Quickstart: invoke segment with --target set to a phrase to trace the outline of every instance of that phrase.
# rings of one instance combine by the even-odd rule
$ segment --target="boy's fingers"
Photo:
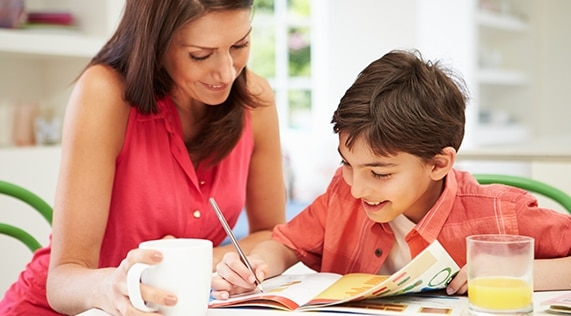
[[[229,298],[229,292],[225,291],[212,291],[211,294],[211,296],[218,300],[225,300]]]
[[[216,276],[212,278],[211,283],[211,287],[214,291],[219,292],[219,291],[223,292],[224,291],[228,292],[232,289],[232,285],[221,277],[220,276]]]
[[[254,289],[255,285],[247,280],[251,276],[252,276],[248,269],[240,262],[240,265],[244,268],[242,268],[237,271],[232,267],[228,265],[224,264],[217,266],[217,273],[219,277],[229,284],[245,288],[246,289]]]

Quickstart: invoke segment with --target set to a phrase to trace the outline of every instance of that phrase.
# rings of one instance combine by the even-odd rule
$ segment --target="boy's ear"
[[[445,147],[440,154],[437,154],[433,159],[433,164],[431,174],[432,179],[436,181],[440,180],[445,177],[448,173],[453,167],[455,162],[456,154],[456,150],[452,147]]]

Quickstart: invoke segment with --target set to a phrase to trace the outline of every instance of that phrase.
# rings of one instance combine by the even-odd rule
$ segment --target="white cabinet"
[[[74,80],[93,55],[97,52],[112,33],[116,26],[124,4],[124,0],[27,0],[25,4],[28,11],[65,11],[74,14],[77,28],[73,30],[55,29],[0,29],[0,109],[4,123],[0,128],[0,146],[16,145],[9,141],[11,130],[8,124],[12,123],[10,119],[19,106],[30,105],[43,109],[47,108],[61,117]]]
[[[479,0],[476,10],[476,38],[478,46],[478,54],[476,79],[476,84],[473,88],[476,97],[474,101],[478,108],[478,128],[479,136],[477,140],[477,145],[487,145],[520,142],[529,138],[531,120],[527,113],[532,113],[534,86],[531,80],[533,68],[533,32],[530,0]]]
[[[16,30],[0,29],[0,51],[20,54],[41,55],[57,57],[80,57],[89,58],[94,55],[115,28],[123,6],[124,0],[101,0],[97,1],[87,0],[26,0],[25,5],[28,11],[63,11],[72,13],[75,18],[77,29],[73,31],[57,29],[49,30]]]
[[[532,119],[527,113],[532,113],[535,89],[532,77],[535,45],[534,38],[533,12],[530,0],[470,0],[464,1],[446,0],[420,1],[418,3],[418,40],[421,51],[431,59],[440,59],[463,76],[469,90],[470,100],[467,111],[467,127],[464,147],[475,147],[489,145],[513,143],[527,140],[530,136],[530,123]]]
[[[115,29],[124,4],[124,0],[26,0],[26,7],[32,10],[71,11],[77,20],[77,30],[22,30],[0,29],[0,137],[0,179],[15,183],[31,190],[53,205],[60,155],[58,146],[37,146],[17,147],[8,141],[11,137],[14,109],[31,104],[52,108],[62,117],[74,80]],[[26,205],[14,199],[0,196],[0,221],[19,226],[33,234],[43,244],[47,244],[50,231],[50,226]],[[9,255],[0,265],[3,272],[0,281],[0,298],[12,282],[16,280],[19,273],[31,257],[30,251],[18,242],[8,237],[0,236],[0,250]]]

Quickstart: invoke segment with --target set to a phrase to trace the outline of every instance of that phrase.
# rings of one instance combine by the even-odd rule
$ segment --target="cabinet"
[[[474,0],[462,1],[446,0],[424,1],[418,0],[418,46],[425,56],[431,59],[439,59],[456,71],[461,74],[466,83],[470,98],[467,110],[467,122],[466,135],[463,147],[471,147],[515,143],[527,140],[531,133],[530,125],[535,89],[533,80],[534,42],[534,32],[532,0]]]
[[[43,109],[47,108],[57,116],[61,117],[74,80],[89,60],[100,48],[115,29],[125,0],[26,0],[25,5],[26,9],[32,11],[65,11],[74,14],[77,28],[73,30],[51,29],[0,29],[0,107],[2,123],[0,127],[0,146],[10,146],[15,145],[10,136],[13,113],[21,106],[32,104]]]
[[[60,155],[58,146],[36,146],[16,147],[11,140],[12,114],[15,109],[29,103],[53,109],[57,115],[62,116],[74,79],[111,34],[116,26],[124,4],[124,0],[26,0],[26,7],[32,10],[60,10],[72,12],[77,22],[77,30],[22,30],[0,29],[0,137],[0,179],[16,183],[29,189],[53,205]],[[32,211],[28,206],[6,197],[0,197],[0,203],[3,207],[0,213],[0,222],[7,222],[21,227],[29,231],[43,244],[47,244],[50,230],[49,226]],[[12,282],[16,280],[19,273],[31,257],[30,251],[18,242],[8,237],[0,236],[0,249],[11,256],[0,264],[2,275],[0,279],[0,298]]]
[[[530,0],[481,0],[477,2],[475,23],[478,52],[476,84],[473,88],[476,97],[474,101],[478,108],[478,145],[489,145],[520,142],[526,140],[530,137],[530,119],[527,113],[532,113],[534,86],[532,81],[533,49],[533,32]]]

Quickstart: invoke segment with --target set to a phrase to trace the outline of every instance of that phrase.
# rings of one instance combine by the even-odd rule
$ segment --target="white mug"
[[[130,300],[134,307],[143,312],[153,312],[158,311],[167,316],[205,315],[208,307],[212,270],[212,264],[213,246],[211,241],[203,239],[165,239],[142,242],[139,246],[140,249],[152,249],[160,251],[163,256],[162,262],[155,265],[136,263],[129,269],[127,277],[127,289]],[[153,304],[144,302],[141,295],[140,286],[141,282],[151,286],[173,292],[179,300],[175,306],[157,306]]]

